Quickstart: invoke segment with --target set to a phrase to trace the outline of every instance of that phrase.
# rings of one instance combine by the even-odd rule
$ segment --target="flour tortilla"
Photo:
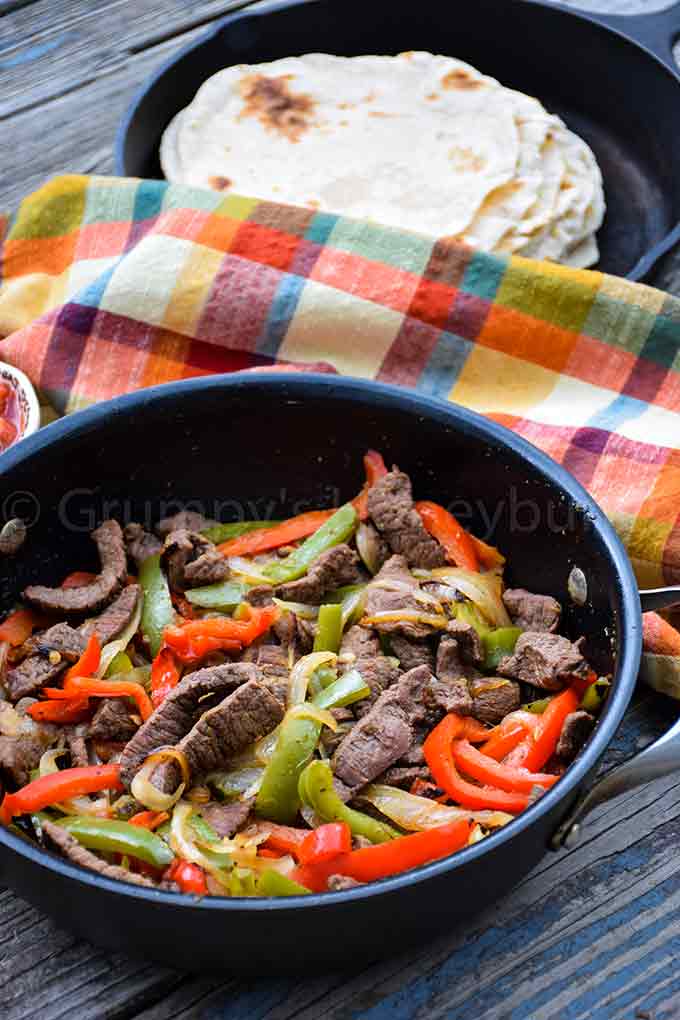
[[[315,53],[259,65],[235,65],[207,79],[190,105],[173,119],[161,141],[161,162],[166,177],[173,182],[245,193],[262,199],[285,202],[441,236],[459,237],[486,250],[514,252],[578,265],[596,262],[598,255],[594,235],[604,216],[603,180],[589,147],[535,99],[507,88],[457,59],[414,51],[394,57],[368,56],[349,58]]]

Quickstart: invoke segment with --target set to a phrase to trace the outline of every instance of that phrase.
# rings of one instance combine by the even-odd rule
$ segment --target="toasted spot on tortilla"
[[[483,81],[469,74],[469,72],[462,68],[458,68],[449,72],[441,79],[441,83],[445,89],[455,89],[468,90],[475,89],[485,86]]]
[[[472,149],[458,146],[453,146],[449,151],[449,157],[456,171],[462,173],[479,173],[485,168],[487,160],[481,155],[476,153]]]
[[[427,94],[426,99],[430,101],[433,101],[439,98],[439,93],[435,92],[434,92]]]
[[[308,94],[291,92],[287,83],[291,76],[287,75],[271,78],[261,75],[248,75],[241,80],[239,87],[244,102],[244,106],[240,116],[256,116],[267,130],[276,131],[288,138],[291,142],[297,142],[310,123],[310,117],[316,104]]]
[[[376,118],[387,118],[396,116],[395,114],[391,114],[383,111],[379,111],[375,110],[376,111],[369,111],[368,116]]]
[[[226,190],[234,183],[229,178],[222,176],[211,176],[209,180],[210,187],[216,190]]]

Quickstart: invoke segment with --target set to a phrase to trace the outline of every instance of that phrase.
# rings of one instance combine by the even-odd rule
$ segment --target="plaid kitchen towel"
[[[13,216],[0,223],[4,239],[0,255],[0,357],[23,369],[60,414],[128,391],[181,378],[284,362],[404,385],[460,403],[509,426],[571,470],[607,512],[624,541],[642,586],[680,582],[680,301],[657,290],[599,273],[474,251],[460,244],[317,211],[153,181],[64,175],[27,197]],[[680,633],[650,613],[647,636],[646,673],[651,682],[680,696]]]

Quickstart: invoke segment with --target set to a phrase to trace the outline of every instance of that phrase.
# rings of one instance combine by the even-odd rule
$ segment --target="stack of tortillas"
[[[599,259],[595,236],[605,210],[601,173],[590,148],[537,100],[507,88],[457,59],[414,51],[396,56],[340,57],[314,53],[258,65],[236,65],[219,72],[205,82],[190,105],[176,116],[163,135],[160,162],[169,181],[244,193],[262,199],[290,203],[438,235],[456,237],[489,251],[511,252],[581,267],[591,265]]]

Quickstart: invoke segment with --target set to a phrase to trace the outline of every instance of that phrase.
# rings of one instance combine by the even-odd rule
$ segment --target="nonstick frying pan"
[[[120,127],[116,143],[116,172],[123,175],[162,178],[158,156],[161,133],[174,115],[189,103],[204,80],[223,67],[240,62],[255,63],[308,52],[353,55],[423,49],[462,58],[505,84],[537,97],[593,147],[603,172],[608,210],[599,238],[602,270],[638,281],[647,277],[658,262],[680,239],[680,80],[672,54],[672,43],[680,31],[680,3],[655,14],[622,17],[586,15],[535,0],[476,0],[472,3],[447,3],[437,0],[288,0],[260,9],[231,14],[216,24],[207,35],[175,56],[148,81],[133,102]]]
[[[119,398],[50,425],[0,457],[0,495],[4,515],[28,518],[30,534],[20,556],[3,563],[0,614],[28,582],[57,583],[70,570],[96,568],[89,530],[105,516],[152,522],[184,502],[224,519],[259,516],[277,518],[310,506],[336,504],[359,490],[364,449],[374,446],[411,474],[416,493],[439,501],[468,500],[472,530],[498,543],[508,558],[508,582],[558,596],[564,605],[568,632],[586,637],[588,655],[598,672],[612,672],[614,679],[601,719],[580,757],[555,786],[509,825],[451,858],[384,881],[343,892],[281,900],[211,899],[199,900],[110,881],[80,869],[0,827],[0,880],[80,935],[111,948],[185,968],[262,973],[303,972],[361,964],[450,927],[508,890],[536,863],[592,775],[622,717],[635,686],[641,647],[640,601],[628,560],[608,520],[573,477],[535,447],[498,425],[450,403],[372,382],[304,374],[234,374],[173,383]],[[680,726],[604,781],[606,796],[677,766]],[[586,574],[588,597],[584,606],[570,602],[567,580],[574,565]],[[657,606],[671,600],[668,591],[654,595]],[[597,786],[590,798],[604,795]]]

